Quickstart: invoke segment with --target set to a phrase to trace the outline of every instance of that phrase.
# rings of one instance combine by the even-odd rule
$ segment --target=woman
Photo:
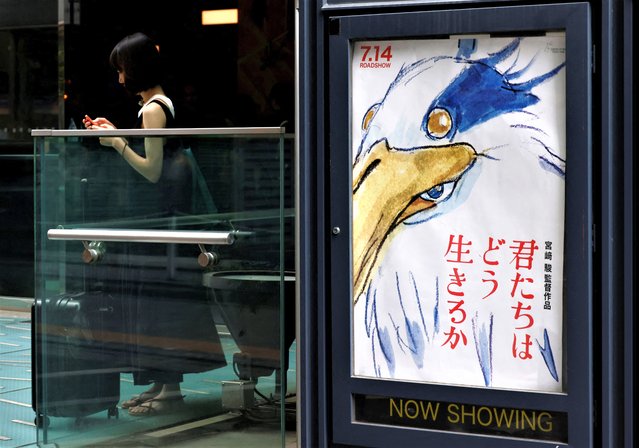
[[[147,390],[121,404],[132,415],[151,415],[173,410],[184,402],[180,387],[184,373],[193,373],[225,366],[226,362],[205,295],[195,294],[179,297],[180,292],[170,296],[154,297],[157,293],[148,291],[155,281],[131,263],[132,256],[126,268],[141,273],[139,278],[129,272],[122,272],[124,289],[121,293],[127,297],[126,324],[131,337],[130,361],[135,385],[151,385]],[[157,215],[168,217],[188,213],[190,209],[192,185],[190,165],[182,150],[178,140],[169,141],[160,137],[148,137],[144,139],[143,153],[139,154],[124,137],[100,137],[101,145],[114,148],[129,165],[150,182],[157,185],[154,201]],[[159,50],[145,34],[137,33],[122,39],[111,52],[110,63],[117,70],[119,83],[141,98],[141,108],[138,114],[138,127],[149,129],[174,127],[175,113],[172,103],[161,86],[162,72]],[[117,129],[110,121],[102,117],[93,119],[86,115],[83,121],[87,129]],[[130,192],[128,196],[136,198],[135,192]],[[148,210],[148,203],[143,206]]]

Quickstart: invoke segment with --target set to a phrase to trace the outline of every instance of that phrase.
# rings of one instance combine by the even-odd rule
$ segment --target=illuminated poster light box
[[[338,17],[328,18],[329,102],[330,222],[343,230],[331,235],[331,339],[332,421],[335,443],[362,446],[488,446],[509,448],[554,442],[586,447],[593,443],[592,345],[592,257],[591,96],[591,48],[588,5],[563,5],[555,7],[506,7]]]
[[[353,190],[353,333],[354,375],[364,377],[546,392],[563,392],[563,273],[566,151],[565,122],[565,35],[560,31],[537,36],[513,37],[465,36],[440,39],[355,41],[351,51]]]

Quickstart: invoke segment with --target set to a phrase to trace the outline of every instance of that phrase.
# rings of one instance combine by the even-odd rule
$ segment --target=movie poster
[[[352,42],[351,87],[352,167],[353,375],[362,377],[548,392],[564,392],[563,286],[566,153],[565,66],[565,34],[549,33],[544,36],[518,37],[463,36],[445,39]]]

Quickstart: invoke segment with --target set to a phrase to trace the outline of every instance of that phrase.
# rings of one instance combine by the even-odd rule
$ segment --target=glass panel
[[[0,177],[2,181],[0,185],[0,226],[3,230],[0,243],[0,302],[9,306],[14,302],[33,296],[33,158],[31,147],[28,154],[23,153],[21,145],[5,145],[0,142]]]
[[[17,4],[10,9],[4,8],[1,19],[8,28],[0,28],[0,226],[3,230],[0,239],[0,306],[25,308],[24,304],[33,297],[33,147],[30,134],[32,128],[58,126],[59,105],[58,98],[58,27],[11,27],[11,22],[28,14]],[[30,5],[34,12],[38,9]]]
[[[256,134],[247,129],[228,136],[199,130],[199,134],[166,138],[161,180],[153,184],[137,172],[115,150],[100,145],[98,137],[86,135],[89,131],[59,132],[35,138],[36,165],[36,385],[40,444],[56,443],[60,447],[107,443],[111,446],[139,446],[151,442],[166,446],[209,439],[208,444],[232,435],[239,446],[285,446],[287,423],[294,422],[295,283],[291,168],[292,140],[275,129]],[[142,153],[148,135],[120,129],[134,151]],[[159,399],[136,406],[131,397],[151,398],[163,384]]]

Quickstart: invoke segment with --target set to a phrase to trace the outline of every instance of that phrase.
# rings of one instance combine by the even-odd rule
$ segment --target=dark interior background
[[[58,0],[36,0],[28,6],[16,0],[0,0],[0,173],[0,297],[33,297],[34,284],[33,143],[30,133],[33,128],[79,128],[84,114],[107,117],[120,128],[133,127],[138,108],[137,101],[117,83],[117,74],[108,64],[109,52],[122,37],[139,31],[147,34],[157,42],[167,67],[166,91],[175,103],[180,125],[186,127],[286,126],[287,132],[294,132],[294,0],[186,0],[167,2],[144,0],[60,0],[66,7],[64,26],[58,26]],[[239,23],[234,25],[201,26],[201,10],[239,8]],[[289,186],[292,185],[292,169],[288,169]]]
[[[293,121],[294,37],[292,0],[233,0],[162,2],[146,0],[127,1],[119,0],[109,1],[107,9],[100,0],[85,0],[81,2],[79,24],[65,27],[65,92],[68,96],[65,102],[65,123],[80,119],[85,114],[110,116],[119,127],[129,127],[138,107],[117,83],[117,76],[108,63],[108,56],[114,45],[124,36],[139,31],[149,35],[159,46],[167,67],[168,78],[164,88],[175,103],[184,124],[190,127],[251,126],[279,126],[284,120]],[[238,25],[201,26],[201,10],[239,8],[240,17]]]

